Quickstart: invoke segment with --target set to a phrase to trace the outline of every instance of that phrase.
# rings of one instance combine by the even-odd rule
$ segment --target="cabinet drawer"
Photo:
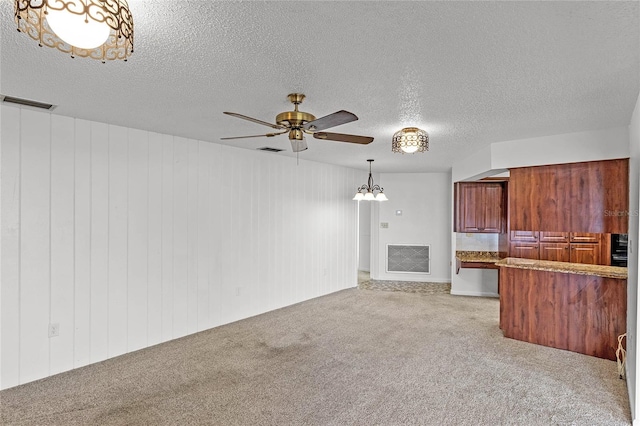
[[[510,231],[510,240],[512,241],[535,242],[537,242],[539,237],[538,231]]]
[[[572,232],[570,235],[570,241],[573,243],[599,243],[601,238],[601,234],[595,233],[581,233]]]
[[[566,232],[559,232],[539,231],[539,238],[541,242],[551,242],[551,243],[555,242],[559,243],[568,242],[570,238],[570,233]]]

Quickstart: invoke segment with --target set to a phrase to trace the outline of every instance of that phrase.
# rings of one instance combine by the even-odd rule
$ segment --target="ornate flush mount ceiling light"
[[[358,188],[356,193],[353,199],[358,201],[362,200],[369,201],[373,200],[380,201],[384,201],[388,200],[381,187],[376,184],[374,186],[371,170],[371,164],[374,160],[369,158],[369,172],[368,183],[363,185]],[[374,195],[374,191],[378,191],[378,195]]]
[[[40,46],[52,47],[66,53],[70,53],[71,57],[80,56],[104,61],[121,59],[125,61],[133,52],[133,19],[126,0],[16,0],[14,13],[18,31],[25,33],[38,42]]]
[[[429,147],[429,137],[427,132],[415,127],[407,127],[395,133],[392,140],[392,152],[409,153],[414,153],[428,151]]]

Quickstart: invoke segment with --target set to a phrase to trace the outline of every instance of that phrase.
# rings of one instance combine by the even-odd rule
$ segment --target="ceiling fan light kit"
[[[392,139],[392,151],[398,153],[415,153],[428,151],[429,147],[429,137],[427,132],[416,127],[406,127],[395,133]]]
[[[220,138],[223,140],[260,137],[271,137],[287,133],[292,146],[293,152],[299,152],[308,149],[304,134],[312,135],[316,139],[361,144],[368,144],[374,141],[372,137],[327,132],[323,130],[339,125],[358,120],[356,115],[345,110],[341,110],[323,117],[317,118],[313,115],[299,110],[299,106],[305,98],[305,94],[297,93],[288,94],[288,99],[294,106],[294,110],[279,113],[275,119],[275,124],[232,112],[224,112],[224,114],[239,118],[279,130],[279,132],[258,135]]]
[[[18,31],[26,34],[43,46],[55,48],[74,57],[87,57],[105,62],[109,60],[126,60],[133,52],[133,19],[126,0],[15,0],[14,16]]]
[[[367,184],[364,184],[358,188],[353,200],[360,201],[387,201],[388,199],[384,193],[382,188],[378,185],[374,184],[371,169],[371,165],[374,160],[369,158],[369,175]],[[375,194],[376,190],[379,193]]]

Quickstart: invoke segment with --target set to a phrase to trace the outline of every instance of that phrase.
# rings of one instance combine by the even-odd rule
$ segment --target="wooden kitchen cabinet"
[[[583,233],[539,231],[509,231],[510,245],[509,257],[514,257],[530,259],[605,265],[610,264],[607,254],[611,247],[606,243],[608,235],[593,233]]]
[[[570,230],[571,197],[570,192],[570,169],[563,165],[551,165],[510,169],[509,198],[510,229],[520,229],[560,231]]]
[[[455,209],[454,232],[479,233],[504,233],[506,226],[505,192],[503,183],[497,182],[459,182],[455,184]]]
[[[600,244],[588,243],[571,243],[570,246],[570,262],[577,263],[598,265],[603,264],[601,257],[601,251]]]
[[[570,241],[570,233],[566,232],[558,232],[540,231],[539,234],[540,238],[540,242],[557,243],[564,243]]]
[[[509,257],[514,257],[519,258],[539,260],[539,248],[537,242],[531,242],[511,241],[509,248]]]
[[[572,201],[571,227],[567,228],[575,231],[599,233],[628,233],[628,228],[629,200],[628,202],[629,184],[628,159],[569,164],[571,175]]]
[[[629,202],[628,159],[598,161],[517,168],[510,169],[508,196],[510,229],[540,231],[544,230],[561,232],[569,230],[580,233],[627,233],[628,227]]]
[[[616,361],[617,337],[626,331],[627,309],[627,282],[625,278],[614,278],[562,271],[541,271],[500,265],[500,325],[505,337]]]
[[[539,234],[538,231],[510,231],[510,241],[522,241],[537,242],[539,238]]]
[[[570,262],[570,244],[565,242],[566,243],[545,243],[541,242],[539,246],[539,260],[546,260],[564,262]]]
[[[602,235],[597,233],[584,233],[570,232],[570,241],[573,243],[600,243],[601,241]]]

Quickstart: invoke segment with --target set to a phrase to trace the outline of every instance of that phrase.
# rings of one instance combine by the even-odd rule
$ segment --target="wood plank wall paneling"
[[[92,207],[91,198],[92,189],[91,162],[91,123],[84,120],[75,120],[73,139],[71,139],[75,153],[71,169],[75,181],[71,184],[74,189],[73,217],[74,221],[74,227],[73,231],[74,241],[73,253],[74,259],[73,294],[74,299],[73,322],[74,331],[73,366],[82,366],[91,363],[91,305],[92,301],[91,284],[91,250],[92,246],[91,231],[91,211]],[[71,325],[64,325],[65,329]]]
[[[74,330],[74,332],[65,333],[53,339],[49,339],[51,374],[73,368],[74,359],[75,309],[68,309],[67,300],[75,301],[75,293],[81,301],[86,299],[86,289],[82,282],[84,273],[81,269],[85,259],[78,258],[78,288],[74,279],[76,274],[75,261],[75,191],[79,191],[79,203],[85,191],[83,187],[75,188],[74,166],[76,151],[81,158],[85,153],[75,149],[74,123],[72,118],[51,115],[50,193],[57,196],[50,195],[50,224],[51,228],[50,241],[50,269],[51,277],[50,318],[66,330]],[[81,244],[87,241],[77,241]]]
[[[24,109],[20,116],[21,147],[20,166],[20,177],[21,195],[19,203],[20,207],[20,315],[13,324],[20,323],[20,378],[28,382],[49,374],[50,343],[47,336],[51,310],[51,288],[50,259],[51,249],[50,206],[51,116]],[[36,340],[34,336],[44,336]]]
[[[0,388],[7,388],[294,303],[357,285],[356,205],[351,198],[363,175],[359,171],[301,160],[299,165],[291,158],[17,108],[2,106],[0,229],[1,237]],[[60,324],[58,337],[48,338],[49,323]]]
[[[21,140],[20,109],[7,109],[2,111],[1,143],[0,168],[1,173],[0,182],[0,216],[1,220],[0,235],[1,253],[0,264],[0,326],[4,325],[0,330],[0,371],[2,375],[0,385],[7,382],[7,387],[20,383],[20,337],[21,333],[20,318],[20,267],[21,261],[20,238],[20,200],[21,196],[20,171],[21,143],[4,143],[8,141],[17,141]]]
[[[108,281],[109,261],[109,136],[109,126],[99,123],[91,123],[90,138],[91,161],[90,165],[91,185],[91,193],[90,200],[91,208],[89,220],[91,224],[90,237],[90,300],[90,363],[97,362],[108,358],[109,346],[108,332],[109,328],[108,319],[109,305],[108,301],[109,289]],[[81,139],[76,141],[76,146],[87,142]]]

